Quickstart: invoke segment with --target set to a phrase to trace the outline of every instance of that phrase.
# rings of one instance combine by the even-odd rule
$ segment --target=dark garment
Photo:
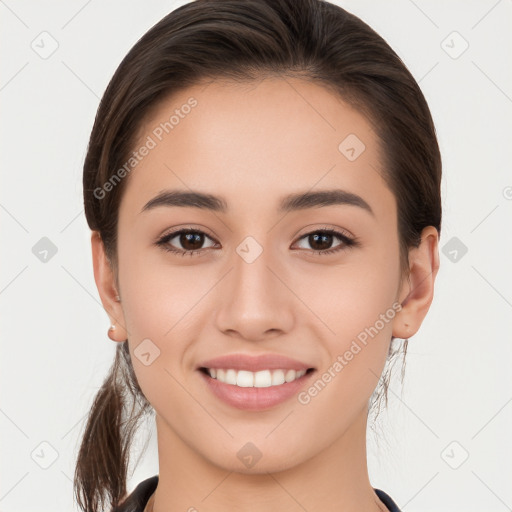
[[[113,512],[143,512],[144,508],[157,486],[158,482],[158,475],[156,475],[147,479],[140,483],[124,502],[124,503],[114,510]],[[391,498],[391,497],[381,490],[373,488],[379,498],[386,506],[390,512],[402,512]]]
[[[400,510],[396,504],[388,494],[381,490],[376,488],[374,488],[374,490],[378,496],[379,498],[389,510],[391,512],[401,512]]]

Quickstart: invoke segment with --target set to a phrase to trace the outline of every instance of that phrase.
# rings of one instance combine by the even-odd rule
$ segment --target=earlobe
[[[430,307],[434,292],[434,283],[439,267],[438,238],[438,231],[432,225],[423,229],[421,236],[421,244],[417,247],[409,250],[409,267],[410,271],[408,279],[404,281],[399,297],[402,307],[401,311],[394,317],[392,336],[399,338],[407,339],[417,332]]]
[[[99,295],[105,310],[109,316],[112,325],[108,331],[109,338],[117,342],[124,342],[127,338],[127,331],[125,327],[124,313],[121,307],[121,301],[116,286],[116,281],[112,267],[106,255],[104,245],[100,235],[97,231],[93,231],[91,235],[91,242],[94,276]]]

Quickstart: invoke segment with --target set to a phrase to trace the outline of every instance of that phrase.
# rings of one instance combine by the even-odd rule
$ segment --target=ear
[[[410,272],[408,278],[404,280],[398,297],[403,309],[394,317],[392,335],[398,338],[407,339],[417,332],[430,307],[434,292],[434,283],[439,268],[438,231],[432,226],[428,226],[422,230],[420,246],[409,250],[409,266]]]
[[[102,239],[98,231],[93,231],[91,236],[92,256],[95,282],[104,308],[110,319],[111,325],[116,327],[108,330],[108,335],[113,341],[122,342],[127,339],[127,331],[125,325],[124,313],[122,309],[113,268],[107,257]]]

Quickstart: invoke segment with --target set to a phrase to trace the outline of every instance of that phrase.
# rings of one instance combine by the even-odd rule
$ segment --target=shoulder
[[[112,512],[143,512],[144,508],[157,486],[158,482],[158,474],[139,483],[130,495],[117,507],[112,510]]]
[[[374,490],[379,498],[389,510],[389,512],[401,512],[397,505],[396,504],[390,496],[385,492],[379,489],[375,488],[374,489]]]

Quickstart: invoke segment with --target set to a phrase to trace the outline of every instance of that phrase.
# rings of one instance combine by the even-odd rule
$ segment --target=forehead
[[[321,85],[295,78],[268,78],[244,83],[221,81],[197,84],[171,96],[158,104],[147,117],[140,130],[135,152],[145,146],[150,149],[141,151],[130,174],[121,205],[121,214],[137,215],[146,202],[165,189],[190,189],[225,197],[233,210],[248,207],[247,197],[257,198],[258,202],[252,205],[255,210],[260,203],[269,208],[271,202],[291,192],[313,189],[342,188],[364,196],[391,196],[380,173],[381,161],[379,142],[370,121],[338,96]]]

